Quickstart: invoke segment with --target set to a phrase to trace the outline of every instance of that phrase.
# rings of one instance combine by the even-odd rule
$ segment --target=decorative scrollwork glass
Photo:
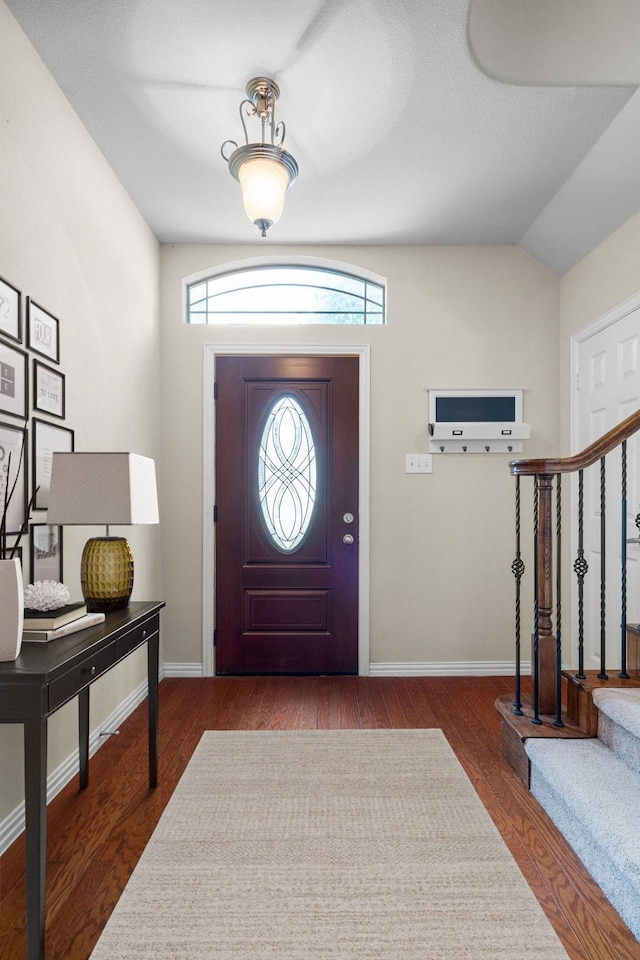
[[[309,421],[297,400],[292,395],[280,395],[273,404],[267,416],[258,452],[258,492],[264,523],[276,547],[283,552],[290,553],[300,546],[309,530],[316,502],[317,484],[317,461],[316,446]]]

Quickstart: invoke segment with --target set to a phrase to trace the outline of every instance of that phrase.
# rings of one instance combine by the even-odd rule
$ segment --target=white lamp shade
[[[53,453],[47,522],[52,524],[109,525],[152,524],[159,522],[155,467],[153,459],[130,453]]]
[[[264,220],[276,224],[283,214],[285,194],[290,182],[290,175],[283,163],[266,158],[257,158],[244,161],[239,168],[237,176],[241,185],[245,212],[252,222]]]

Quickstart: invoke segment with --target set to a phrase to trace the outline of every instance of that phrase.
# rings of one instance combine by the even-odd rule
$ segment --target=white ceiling
[[[160,241],[175,242],[249,243],[260,238],[244,214],[239,191],[219,153],[223,140],[242,138],[238,109],[247,80],[256,75],[273,76],[282,88],[277,117],[287,122],[287,147],[299,162],[300,176],[288,195],[284,215],[263,243],[428,244],[518,244],[561,275],[640,208],[640,97],[631,86],[522,86],[498,82],[480,70],[467,42],[469,0],[209,0],[5,0]]]

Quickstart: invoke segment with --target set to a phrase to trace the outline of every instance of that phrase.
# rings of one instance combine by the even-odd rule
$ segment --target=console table
[[[89,694],[90,684],[146,642],[148,659],[149,787],[157,786],[158,766],[158,683],[159,661],[159,614],[164,602],[133,602],[125,609],[106,614],[105,623],[47,642],[25,642],[16,662],[0,662],[0,723],[22,723],[24,728],[27,948],[28,960],[45,960],[46,806],[47,770],[47,728],[49,716],[74,697],[78,696],[79,716],[79,758],[80,788],[87,788],[89,776]]]

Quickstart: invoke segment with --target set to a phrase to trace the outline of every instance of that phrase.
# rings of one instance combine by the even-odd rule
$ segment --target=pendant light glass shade
[[[250,220],[257,225],[266,221],[270,227],[280,220],[284,208],[285,194],[290,182],[290,177],[286,168],[278,161],[262,158],[245,161],[238,170],[238,177],[241,187],[245,212]]]

